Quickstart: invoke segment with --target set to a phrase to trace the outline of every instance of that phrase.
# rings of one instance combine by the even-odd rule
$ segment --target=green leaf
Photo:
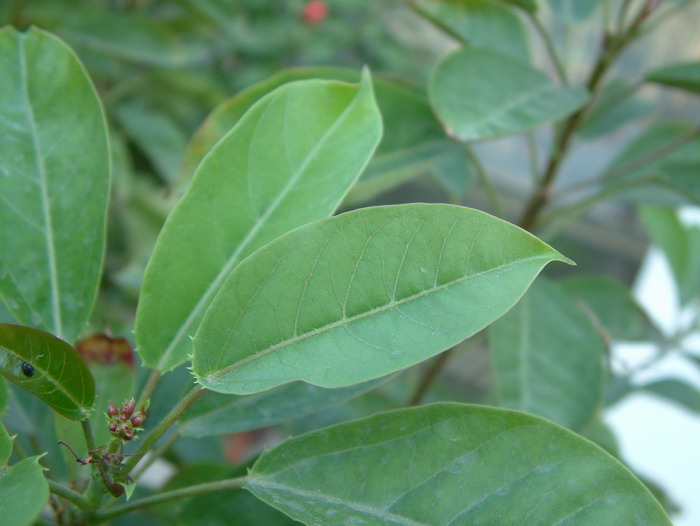
[[[599,99],[586,119],[579,131],[580,136],[586,139],[596,139],[619,128],[641,117],[649,115],[654,109],[654,105],[647,101],[632,96],[631,88],[628,82],[620,78],[616,78],[609,82],[604,88]]]
[[[664,66],[653,70],[647,74],[646,80],[658,83],[665,85],[677,87],[695,93],[700,93],[700,61],[696,62],[689,62]]]
[[[324,387],[343,387],[383,376],[424,360],[456,344],[487,326],[511,307],[550,260],[569,261],[535,237],[513,225],[476,210],[449,205],[412,204],[361,209],[299,228],[257,251],[230,274],[204,318],[194,340],[193,371],[201,385],[213,390],[234,394],[251,394],[296,380]]]
[[[150,161],[162,180],[169,184],[174,183],[177,179],[183,154],[187,141],[183,132],[169,116],[142,103],[130,101],[121,105],[116,109],[115,114],[119,122],[133,140]]]
[[[670,526],[671,522],[646,488],[619,461],[588,441],[544,419],[513,411],[460,404],[443,403],[384,413],[360,420],[334,426],[289,440],[260,456],[247,479],[246,487],[262,500],[308,525],[347,524],[425,526],[515,524],[588,526],[597,524]]]
[[[0,30],[0,131],[0,247],[0,294],[17,322],[49,331],[72,342],[86,323],[97,293],[104,254],[106,212],[110,178],[109,155],[103,113],[94,89],[76,57],[68,47],[54,36],[34,28],[24,34],[8,27]]]
[[[370,80],[367,74],[359,86],[330,81],[301,81],[283,86],[259,101],[203,161],[187,193],[166,221],[146,271],[137,313],[135,334],[138,350],[146,366],[165,371],[183,363],[192,350],[190,338],[227,275],[244,258],[263,245],[295,227],[331,215],[372,155],[381,135],[381,120],[375,103]]]
[[[548,0],[549,5],[559,19],[567,23],[577,23],[582,21],[589,17],[595,10],[601,0]]]
[[[8,398],[9,394],[6,383],[4,379],[0,377],[0,417],[6,411],[8,403]]]
[[[522,132],[548,122],[565,117],[581,107],[589,99],[586,90],[581,87],[555,85],[545,74],[524,63],[489,49],[473,47],[467,47],[450,54],[438,63],[431,76],[429,87],[430,100],[436,113],[450,135],[465,141],[490,138]]]
[[[700,139],[690,126],[684,123],[664,122],[648,128],[630,143],[606,170],[606,174],[623,171],[620,175],[606,178],[604,188],[611,189],[628,186],[636,183],[636,188],[623,192],[622,197],[629,201],[673,206],[681,204],[700,204],[700,188],[697,184],[697,174],[700,167]]]
[[[700,413],[700,390],[685,381],[677,379],[664,379],[657,381],[648,383],[639,387],[640,390],[649,392],[675,403],[695,413]]]
[[[621,282],[611,277],[600,275],[591,275],[587,276],[577,276],[566,280],[561,283],[563,289],[575,302],[581,302],[587,312],[595,317],[596,323],[603,327],[611,338],[618,341],[655,341],[659,336],[658,330],[641,306],[635,301],[628,287]]]
[[[462,147],[454,148],[430,169],[429,175],[447,194],[452,202],[456,204],[462,202],[474,177],[471,162]]]
[[[0,496],[0,526],[21,526],[33,524],[47,503],[49,498],[48,484],[43,474],[44,469],[38,462],[42,455],[26,458],[11,466],[7,466],[11,451],[13,439],[9,436],[2,422],[0,422]]]
[[[425,18],[447,33],[465,44],[492,49],[524,62],[530,62],[530,57],[527,33],[520,19],[514,11],[501,2],[490,0],[415,0],[411,5]]]
[[[295,382],[253,395],[241,397],[216,393],[209,393],[189,411],[179,423],[179,429],[183,434],[197,437],[232,433],[263,428],[316,413],[361,395],[376,387],[385,380],[380,379],[345,388],[333,389],[325,389],[301,382]]]
[[[496,391],[501,405],[540,415],[574,430],[579,430],[591,420],[601,403],[603,394],[605,345],[589,318],[561,291],[552,283],[539,279],[520,302],[490,328],[489,335]]]
[[[639,208],[638,212],[652,240],[665,254],[672,270],[682,304],[687,304],[700,295],[700,274],[698,270],[700,266],[700,228],[692,226],[686,226],[682,224],[675,210],[666,208],[648,205]]]
[[[504,3],[511,4],[533,13],[537,11],[537,0],[503,0]]]
[[[60,414],[72,420],[81,420],[87,417],[91,411],[94,399],[94,382],[86,366],[72,347],[68,344],[52,335],[39,330],[16,325],[0,324],[0,373],[15,384],[39,397]]]
[[[177,32],[166,25],[138,12],[125,13],[101,6],[97,2],[68,0],[34,0],[23,9],[23,15],[35,23],[54,31],[79,50],[82,56],[90,56],[101,55],[140,64],[164,67],[178,67],[206,57],[206,50],[190,44],[182,39],[182,31]]]
[[[377,100],[384,123],[385,132],[376,154],[359,180],[351,189],[343,204],[346,208],[368,200],[379,194],[425,172],[456,146],[445,139],[443,131],[423,95],[400,83],[376,77],[373,81]],[[226,101],[216,108],[194,135],[186,150],[181,182],[186,183],[195,167],[209,150],[235,125],[244,113],[259,99],[274,89],[289,81],[314,78],[357,82],[360,77],[358,72],[346,68],[328,67],[288,69],[250,87]]]

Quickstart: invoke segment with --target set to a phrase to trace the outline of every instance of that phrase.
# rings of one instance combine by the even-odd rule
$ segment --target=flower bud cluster
[[[135,399],[127,400],[120,408],[110,402],[106,414],[108,421],[108,427],[113,436],[124,441],[130,441],[134,439],[137,432],[142,430],[142,427],[147,417],[148,401],[142,408],[135,412]]]

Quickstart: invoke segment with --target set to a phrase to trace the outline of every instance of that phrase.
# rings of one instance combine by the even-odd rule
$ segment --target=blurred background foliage
[[[0,25],[37,26],[59,35],[76,51],[101,95],[110,127],[113,166],[108,255],[103,287],[93,319],[93,329],[130,337],[142,274],[163,221],[185,189],[201,157],[259,97],[286,81],[317,77],[356,81],[365,65],[371,69],[386,131],[377,155],[343,207],[417,201],[447,201],[495,212],[491,191],[499,195],[502,218],[517,221],[552,148],[554,127],[540,127],[525,134],[476,142],[469,151],[447,138],[428,101],[427,87],[432,69],[442,56],[467,42],[491,48],[529,63],[557,79],[558,73],[538,32],[546,30],[572,84],[584,84],[606,33],[614,29],[617,11],[628,0],[483,0],[481,8],[499,11],[494,20],[464,18],[457,1],[275,0],[1,0]],[[578,263],[577,274],[599,274],[563,280],[562,289],[609,323],[603,328],[611,341],[658,341],[661,355],[698,327],[700,229],[682,224],[675,207],[700,204],[700,144],[696,139],[649,163],[645,155],[697,131],[700,109],[687,76],[658,68],[697,59],[700,49],[699,2],[664,0],[658,22],[625,51],[608,74],[605,85],[582,126],[554,187],[554,198],[538,233]],[[424,400],[444,399],[486,403],[494,402],[489,356],[481,337],[463,343],[448,370],[442,370],[447,353],[422,369],[414,367],[371,393],[278,428],[227,437],[185,438],[167,452],[166,458],[179,467],[226,457],[236,462],[258,451],[264,441],[406,404],[427,374],[442,374]],[[664,336],[630,294],[630,288],[651,238],[668,254],[685,305],[695,305],[695,317]],[[153,419],[168,409],[191,377],[184,367],[164,376],[154,396]],[[649,384],[648,390],[698,412],[700,395],[694,387],[670,382]],[[609,380],[607,405],[640,388],[631,380],[633,371]],[[616,453],[615,438],[600,420],[580,432]],[[172,487],[208,479],[207,467],[196,466],[171,481]],[[14,403],[27,406],[26,427],[41,419],[33,402],[20,393]],[[700,364],[696,351],[684,349],[690,363]],[[166,522],[173,518],[172,510],[155,510]],[[484,165],[489,175],[489,185],[476,175]],[[634,162],[637,169],[607,177]],[[636,219],[637,208],[644,205],[641,222]]]

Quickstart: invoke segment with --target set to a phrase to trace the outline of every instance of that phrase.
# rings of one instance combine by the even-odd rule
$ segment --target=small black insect
[[[34,369],[32,365],[25,361],[24,360],[21,364],[21,369],[24,375],[28,377],[32,377],[34,374]]]

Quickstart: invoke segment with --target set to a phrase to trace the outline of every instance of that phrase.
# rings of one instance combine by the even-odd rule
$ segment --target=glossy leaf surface
[[[445,403],[383,413],[360,420],[334,426],[289,440],[262,455],[255,464],[245,486],[263,500],[308,525],[347,524],[428,526],[514,524],[588,526],[595,524],[614,524],[623,526],[658,525],[670,526],[670,521],[645,487],[617,460],[590,442],[541,418],[509,410]]]
[[[231,273],[207,313],[194,340],[193,371],[202,385],[218,392],[248,395],[299,379],[322,387],[343,387],[383,376],[431,357],[477,332],[503,314],[516,302],[542,268],[551,260],[567,261],[563,256],[530,234],[510,224],[476,210],[448,205],[414,204],[360,209],[297,229],[262,248]]]
[[[647,76],[647,80],[658,83],[684,89],[694,93],[700,93],[700,62],[686,62],[688,63],[675,64],[666,66],[653,70]]]
[[[0,373],[15,384],[39,397],[60,414],[72,420],[81,420],[87,417],[92,409],[95,393],[93,379],[86,366],[73,348],[65,342],[43,331],[17,325],[0,324]]]
[[[10,467],[7,463],[12,449],[12,439],[8,434],[2,422],[0,422],[0,496],[0,526],[21,526],[33,524],[49,500],[49,491],[47,482],[43,474],[44,468],[38,463],[42,455],[25,458]]]
[[[487,48],[467,47],[452,53],[439,62],[432,74],[429,86],[429,93],[432,106],[449,134],[465,141],[491,138],[521,132],[566,116],[581,107],[588,98],[586,90],[580,87],[557,86],[543,73],[524,63]]]
[[[590,421],[602,401],[604,376],[604,345],[602,338],[588,317],[560,290],[552,283],[539,279],[518,304],[489,329],[490,346],[497,394],[501,405],[540,415],[574,430],[579,430]]]
[[[98,288],[103,259],[106,211],[110,178],[109,155],[102,109],[93,87],[73,52],[56,37],[35,28],[22,34],[9,27],[0,30],[0,201],[0,295],[18,322],[48,331],[70,341],[75,339],[89,316]]]
[[[495,50],[516,59],[526,62],[530,60],[527,35],[524,26],[514,10],[509,8],[501,2],[493,0],[416,0],[413,4],[417,11],[441,29],[462,42],[466,44]]]
[[[375,103],[370,80],[367,74],[360,85],[326,81],[302,81],[284,86],[260,100],[202,162],[188,191],[166,221],[146,271],[137,313],[135,336],[138,350],[146,366],[168,371],[186,360],[191,351],[191,340],[206,310],[226,277],[241,260],[261,246],[293,228],[329,215],[335,210],[370,158],[381,136],[381,120]]]
[[[262,428],[316,413],[361,395],[382,383],[384,379],[380,379],[345,388],[333,389],[325,389],[301,382],[295,382],[253,395],[241,397],[216,393],[209,393],[190,410],[179,423],[179,429],[183,434],[191,436],[204,436],[226,434]]]

